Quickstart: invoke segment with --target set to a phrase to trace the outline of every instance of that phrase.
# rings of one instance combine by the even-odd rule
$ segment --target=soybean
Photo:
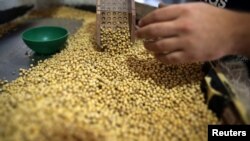
[[[126,141],[130,140],[151,141],[178,140],[197,140],[202,141],[207,139],[207,124],[218,124],[219,122],[215,115],[207,108],[201,91],[199,87],[201,80],[203,76],[201,72],[201,64],[186,64],[177,66],[171,65],[165,65],[159,62],[144,49],[141,41],[138,41],[132,46],[128,40],[129,36],[127,29],[121,29],[117,33],[111,29],[103,29],[103,34],[107,35],[103,40],[103,44],[106,48],[106,52],[96,51],[95,33],[95,14],[66,7],[60,7],[53,11],[35,11],[30,13],[26,18],[47,16],[61,18],[71,18],[85,21],[84,26],[79,29],[80,30],[69,38],[66,48],[61,52],[46,60],[38,62],[38,65],[26,70],[21,70],[22,75],[16,80],[4,85],[0,94],[0,139],[7,141],[27,141],[46,140],[61,141],[92,140],[101,141],[105,140]],[[115,39],[120,39],[114,43]]]

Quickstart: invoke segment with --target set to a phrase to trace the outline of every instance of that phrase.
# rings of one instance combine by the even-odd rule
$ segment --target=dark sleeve
[[[248,0],[228,0],[229,2],[228,3],[228,7],[226,8],[233,9],[242,11],[246,11],[250,12],[250,1]]]
[[[250,1],[248,0],[201,0],[199,1],[203,1],[215,6],[222,8],[224,8],[240,11],[245,11],[250,12]]]

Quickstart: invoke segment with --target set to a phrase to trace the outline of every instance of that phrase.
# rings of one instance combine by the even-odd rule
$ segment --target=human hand
[[[207,4],[198,2],[196,3],[173,5],[166,7],[158,9],[150,13],[140,20],[139,24],[140,28],[137,30],[136,35],[139,39],[140,38],[151,41],[145,41],[144,44],[145,48],[154,53],[156,58],[164,63],[169,64],[189,63],[196,62],[213,60],[218,59],[226,55],[236,54],[238,52],[233,48],[236,44],[234,41],[234,29],[237,23],[239,24],[235,17],[237,16],[235,13],[228,10],[221,9]]]

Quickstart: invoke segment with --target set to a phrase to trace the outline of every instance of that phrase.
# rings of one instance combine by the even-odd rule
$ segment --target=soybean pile
[[[183,140],[202,141],[207,139],[207,124],[218,124],[219,122],[215,115],[209,110],[204,102],[203,95],[199,87],[202,76],[200,64],[178,65],[165,65],[159,62],[145,50],[141,42],[137,41],[133,46],[129,43],[124,45],[116,44],[116,48],[102,52],[96,49],[95,30],[95,14],[88,12],[66,7],[61,7],[47,12],[35,11],[32,12],[25,18],[42,17],[70,18],[84,21],[84,25],[75,34],[70,36],[65,49],[51,58],[38,63],[38,65],[27,70],[21,70],[19,79],[3,85],[0,95],[0,140],[5,141],[99,141],[172,141]],[[112,35],[107,35],[108,38],[112,38]]]

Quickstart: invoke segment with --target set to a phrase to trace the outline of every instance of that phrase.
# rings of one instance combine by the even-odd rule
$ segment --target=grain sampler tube
[[[120,45],[124,47],[126,46],[130,46],[135,40],[135,5],[134,0],[97,0],[97,12],[96,10],[97,18],[96,22],[97,30],[97,45],[102,49],[115,47]]]

